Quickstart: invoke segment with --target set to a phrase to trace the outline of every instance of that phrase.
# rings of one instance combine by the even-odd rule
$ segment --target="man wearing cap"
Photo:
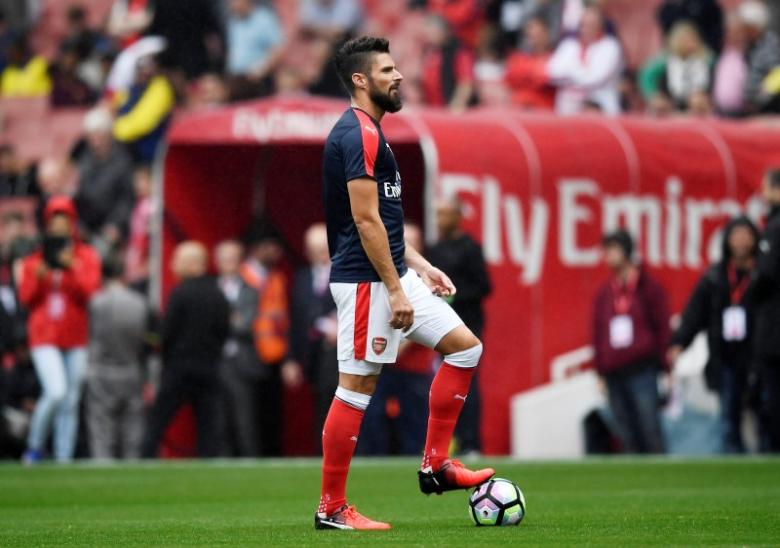
[[[609,402],[625,452],[630,453],[664,453],[665,447],[659,416],[660,400],[657,383],[658,373],[669,368],[664,355],[670,339],[668,301],[665,289],[649,275],[643,267],[633,261],[633,240],[625,230],[618,230],[604,236],[602,242],[604,262],[611,272],[610,279],[597,291],[593,311],[593,330],[594,360],[597,372],[602,378],[607,390]]]

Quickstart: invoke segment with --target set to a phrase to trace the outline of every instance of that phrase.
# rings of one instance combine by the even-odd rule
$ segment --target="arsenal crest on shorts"
[[[372,339],[372,349],[376,355],[380,355],[386,349],[387,345],[387,339],[382,337],[376,337]]]

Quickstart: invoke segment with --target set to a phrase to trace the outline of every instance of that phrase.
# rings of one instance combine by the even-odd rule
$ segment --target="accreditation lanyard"
[[[727,271],[730,290],[730,300],[732,305],[738,305],[741,301],[750,284],[750,276],[749,272],[746,272],[741,281],[738,281],[737,271],[733,264],[729,263]]]
[[[631,270],[624,285],[617,280],[613,280],[614,308],[617,315],[625,315],[629,312],[636,290],[639,276],[637,270]]]

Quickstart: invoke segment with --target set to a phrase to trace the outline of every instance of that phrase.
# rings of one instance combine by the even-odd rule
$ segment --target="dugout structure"
[[[423,224],[428,238],[433,238],[432,201],[438,195],[457,194],[465,205],[465,228],[482,243],[495,289],[486,304],[485,353],[481,370],[484,451],[490,455],[509,452],[509,399],[515,394],[576,372],[588,362],[591,299],[606,273],[599,264],[599,241],[603,231],[626,225],[638,237],[638,250],[647,266],[669,289],[673,312],[680,312],[697,277],[717,254],[720,228],[730,216],[744,211],[757,220],[763,213],[758,193],[763,172],[770,166],[780,166],[780,126],[775,122],[739,122],[714,120],[582,117],[564,118],[506,110],[477,110],[460,115],[409,108],[384,118],[382,126],[401,168],[405,215]],[[183,115],[175,120],[158,166],[156,196],[163,203],[156,221],[163,226],[154,248],[158,299],[171,288],[170,253],[177,242],[193,237],[209,245],[242,233],[260,213],[277,225],[293,249],[293,260],[301,259],[302,233],[309,224],[322,220],[321,173],[322,148],[328,132],[348,104],[344,101],[298,97],[269,99]]]

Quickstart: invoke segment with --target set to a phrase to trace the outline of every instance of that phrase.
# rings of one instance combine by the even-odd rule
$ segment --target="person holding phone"
[[[77,217],[74,203],[68,197],[54,197],[49,200],[44,211],[44,232],[42,244],[38,250],[23,260],[19,285],[19,300],[29,310],[28,335],[32,358],[42,389],[32,419],[28,440],[28,447],[23,459],[26,464],[34,464],[43,458],[46,440],[53,423],[54,430],[53,455],[57,461],[66,462],[73,458],[78,427],[78,409],[86,367],[86,347],[88,340],[88,306],[90,298],[101,286],[101,268],[99,256],[93,248],[79,240],[76,233]]]

